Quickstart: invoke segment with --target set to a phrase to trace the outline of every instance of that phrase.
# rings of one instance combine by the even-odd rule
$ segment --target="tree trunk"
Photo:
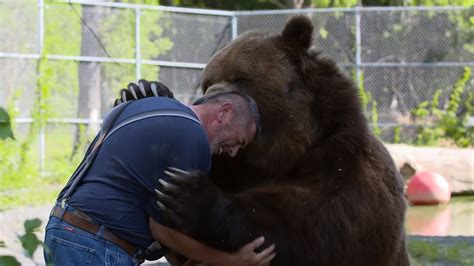
[[[100,118],[101,110],[101,64],[97,62],[86,62],[80,61],[78,68],[78,73],[79,89],[77,113],[77,117],[83,119],[96,120]],[[84,56],[101,57],[105,55],[99,40],[100,22],[102,18],[102,12],[101,7],[91,6],[82,6],[81,55]],[[71,157],[77,152],[82,139],[86,136],[96,133],[99,129],[99,124],[92,123],[86,125],[86,130],[81,130],[79,124],[76,128],[73,150]]]
[[[285,8],[295,9],[308,8],[313,6],[311,0],[280,0],[281,4],[284,5]]]

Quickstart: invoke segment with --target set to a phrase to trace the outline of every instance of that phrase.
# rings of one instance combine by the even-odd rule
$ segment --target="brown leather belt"
[[[88,232],[95,235],[97,234],[101,226],[96,223],[88,216],[82,212],[77,210],[66,210],[63,214],[62,219],[68,223],[80,229]],[[105,229],[102,235],[102,238],[113,243],[121,248],[133,257],[136,251],[135,247],[127,241],[120,238],[107,229]],[[51,215],[56,217],[60,219],[64,209],[59,206],[55,206],[52,211]]]

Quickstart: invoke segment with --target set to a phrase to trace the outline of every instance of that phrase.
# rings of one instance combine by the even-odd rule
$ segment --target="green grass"
[[[34,206],[39,205],[50,204],[54,203],[59,192],[62,186],[58,185],[43,185],[41,186],[32,187],[16,190],[12,190],[5,192],[0,192],[0,211],[22,206]]]
[[[452,244],[448,244],[444,245],[439,243],[420,240],[409,240],[408,247],[411,258],[412,265],[428,265],[436,263],[439,265],[474,265],[474,246],[466,242],[459,242]]]
[[[58,126],[48,126],[46,133],[46,145],[45,174],[39,172],[39,159],[38,151],[39,147],[37,137],[28,142],[20,137],[16,140],[10,140],[0,141],[0,150],[2,150],[2,154],[0,154],[0,210],[3,210],[26,205],[39,205],[53,202],[57,196],[60,188],[64,185],[78,165],[84,154],[85,148],[83,144],[79,149],[77,155],[71,158],[75,126],[69,126],[60,125]]]

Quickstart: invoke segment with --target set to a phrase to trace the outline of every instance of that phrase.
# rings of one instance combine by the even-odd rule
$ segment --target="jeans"
[[[136,259],[127,254],[125,251],[116,245],[104,239],[102,236],[105,230],[103,225],[95,235],[77,228],[62,220],[54,216],[50,216],[46,229],[45,238],[44,258],[47,265],[56,265],[60,266],[65,265],[139,265]],[[69,210],[74,208],[70,206],[65,207]]]

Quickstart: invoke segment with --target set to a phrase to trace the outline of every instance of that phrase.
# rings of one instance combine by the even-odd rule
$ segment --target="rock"
[[[417,167],[412,166],[411,163],[407,162],[405,162],[399,169],[400,172],[406,183],[414,174],[415,176],[416,172]]]
[[[450,186],[453,195],[462,194],[474,194],[474,148],[455,148],[433,147],[418,147],[401,144],[385,144],[393,158],[403,177],[406,179],[413,173],[424,171],[430,171],[438,173],[446,178]]]

